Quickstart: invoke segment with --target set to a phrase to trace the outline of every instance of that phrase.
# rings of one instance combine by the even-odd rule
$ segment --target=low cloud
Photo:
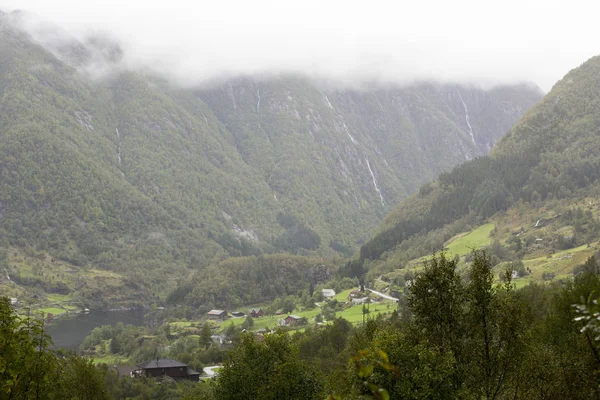
[[[347,85],[359,85],[366,82],[388,82],[403,83],[426,79],[483,85],[520,82],[532,82],[547,90],[567,72],[598,52],[595,16],[600,7],[593,2],[575,0],[567,3],[555,0],[507,0],[495,3],[469,0],[408,2],[402,1],[324,1],[306,0],[299,2],[256,0],[197,2],[174,0],[166,2],[105,0],[94,5],[78,1],[0,0],[0,9],[10,11],[17,8],[30,11],[43,20],[52,22],[83,42],[88,38],[115,38],[122,50],[118,61],[129,68],[150,68],[181,84],[198,85],[232,76],[296,73]],[[92,43],[102,59],[109,57],[113,48]],[[39,40],[54,43],[61,40],[48,32],[37,36]]]

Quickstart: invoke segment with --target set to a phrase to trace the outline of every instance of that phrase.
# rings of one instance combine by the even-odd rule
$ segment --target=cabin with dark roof
[[[132,374],[134,375],[158,378],[167,376],[176,380],[181,380],[185,379],[187,380],[198,381],[201,373],[191,369],[188,365],[172,359],[156,359],[137,366],[139,368]]]

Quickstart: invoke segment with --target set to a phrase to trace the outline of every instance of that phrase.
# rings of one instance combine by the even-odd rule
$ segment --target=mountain
[[[456,255],[468,257],[469,247],[488,246],[489,251],[498,255],[497,261],[524,262],[527,272],[538,277],[573,273],[573,267],[598,250],[600,235],[600,205],[597,200],[600,189],[600,57],[594,57],[569,73],[551,89],[542,101],[528,111],[506,136],[499,141],[488,156],[476,158],[440,175],[437,181],[422,186],[418,192],[398,205],[385,219],[374,236],[361,248],[359,259],[348,264],[349,271],[360,272],[364,266],[375,271],[389,271],[408,265],[410,261],[447,247]],[[472,231],[471,238],[463,242],[463,249],[456,253],[457,242]],[[544,266],[546,270],[532,270],[528,265]],[[477,238],[484,230],[486,235]]]
[[[23,31],[24,13],[11,13],[0,17],[0,245],[5,249],[0,264],[18,285],[94,298],[110,295],[139,299],[160,293],[190,269],[202,268],[232,256],[247,256],[283,251],[307,255],[350,254],[395,204],[417,189],[419,185],[460,162],[484,154],[541,95],[538,88],[525,85],[506,86],[489,89],[422,82],[408,87],[374,87],[368,90],[340,89],[292,75],[267,79],[239,78],[199,89],[175,86],[149,72],[128,70],[120,63],[124,54],[116,43],[100,35],[79,42],[52,26],[42,25]]]

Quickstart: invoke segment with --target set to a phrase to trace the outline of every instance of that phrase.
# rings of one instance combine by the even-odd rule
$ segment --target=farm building
[[[227,311],[223,310],[212,310],[207,313],[207,314],[210,319],[223,319],[227,317]]]

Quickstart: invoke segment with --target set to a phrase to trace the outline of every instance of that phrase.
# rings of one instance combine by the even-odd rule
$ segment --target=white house
[[[336,294],[334,290],[332,289],[322,289],[322,294],[323,298],[328,300],[329,299],[333,298]]]
[[[352,304],[354,305],[358,305],[366,303],[369,298],[370,297],[364,297],[362,298],[357,298],[352,300]]]

